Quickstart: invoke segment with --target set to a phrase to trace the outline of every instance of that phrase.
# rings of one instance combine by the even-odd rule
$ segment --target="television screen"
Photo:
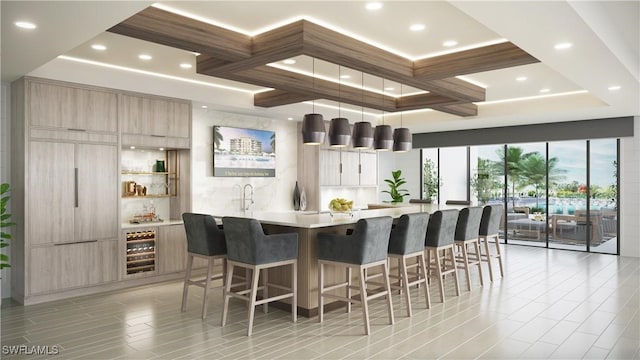
[[[220,126],[213,126],[213,169],[214,176],[223,177],[275,177],[276,162],[275,149],[275,132],[271,131],[251,129]]]

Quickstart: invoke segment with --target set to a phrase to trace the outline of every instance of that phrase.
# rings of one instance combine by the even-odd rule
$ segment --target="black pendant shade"
[[[412,150],[412,136],[410,130],[407,128],[396,128],[393,133],[393,152],[406,152]]]
[[[329,134],[329,142],[331,147],[343,147],[348,146],[351,140],[351,131],[348,119],[344,118],[333,118],[330,123]]]
[[[393,134],[392,129],[390,125],[379,125],[375,127],[374,136],[374,149],[382,151],[392,150],[393,146]]]
[[[353,133],[352,140],[353,148],[358,149],[369,149],[372,147],[374,139],[372,125],[368,122],[355,122],[353,129]]]
[[[319,145],[324,142],[325,134],[325,128],[323,116],[321,114],[317,114],[305,114],[303,119],[302,126],[302,133],[303,143],[306,145]]]

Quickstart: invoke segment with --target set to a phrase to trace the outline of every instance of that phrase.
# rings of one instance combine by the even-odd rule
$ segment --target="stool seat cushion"
[[[435,212],[430,216],[426,233],[425,244],[426,247],[439,247],[454,244],[454,238],[458,215],[458,210],[454,209],[450,209],[448,210],[440,210]]]
[[[489,205],[484,207],[479,230],[479,234],[484,236],[489,235],[498,234],[501,220],[503,216],[504,209],[502,205],[496,204],[498,205]]]
[[[458,216],[454,239],[458,241],[462,241],[466,240],[477,239],[479,235],[479,229],[483,211],[483,207],[468,207],[460,210]]]
[[[323,260],[362,265],[386,259],[392,222],[392,218],[387,216],[367,219],[360,219],[356,224],[355,229],[351,235],[346,235],[323,233],[318,233],[318,259]]]
[[[265,235],[260,223],[255,219],[232,217],[223,217],[224,230],[227,242],[227,256],[228,260],[254,265],[259,265],[294,259],[298,257],[298,233],[292,233]]]

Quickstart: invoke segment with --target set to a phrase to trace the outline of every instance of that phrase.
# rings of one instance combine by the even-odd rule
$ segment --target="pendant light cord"
[[[315,58],[316,57],[312,58],[312,87],[315,93]],[[312,101],[312,113],[316,114],[315,113],[315,95],[314,98]]]

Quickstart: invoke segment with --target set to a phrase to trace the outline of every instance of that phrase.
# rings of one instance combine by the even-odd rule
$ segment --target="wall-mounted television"
[[[264,130],[219,126],[213,126],[213,174],[217,177],[275,177],[276,161],[275,145],[276,143],[275,132]]]

